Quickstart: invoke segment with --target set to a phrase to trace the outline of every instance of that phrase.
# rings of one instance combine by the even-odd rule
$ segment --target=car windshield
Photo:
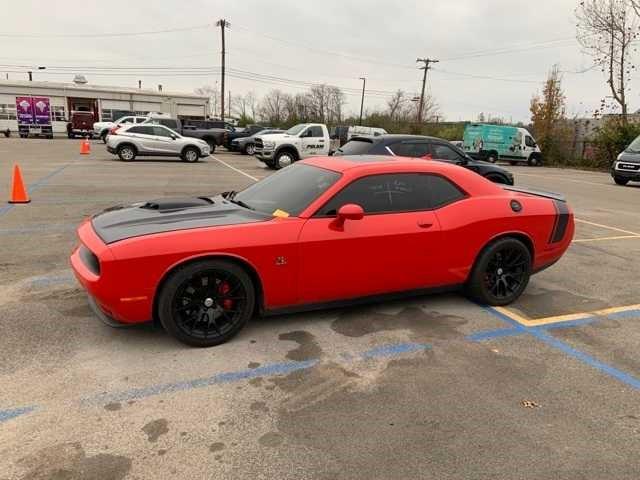
[[[301,132],[301,131],[307,127],[307,124],[300,124],[296,125],[287,130],[286,133],[290,135],[296,135]]]
[[[281,170],[250,186],[244,190],[228,198],[232,201],[242,204],[246,207],[265,213],[283,216],[297,216],[340,178],[340,174],[333,171],[301,163],[297,163]]]
[[[638,137],[634,139],[632,143],[626,148],[626,151],[636,153],[640,153],[640,136],[638,136]]]

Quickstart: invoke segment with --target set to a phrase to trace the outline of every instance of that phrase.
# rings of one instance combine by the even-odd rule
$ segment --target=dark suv
[[[510,172],[503,168],[487,162],[473,159],[448,141],[433,137],[408,135],[384,135],[376,137],[353,137],[333,154],[337,156],[348,155],[385,155],[421,158],[428,160],[434,160],[457,164],[474,171],[493,182],[510,185],[514,185],[514,177]]]

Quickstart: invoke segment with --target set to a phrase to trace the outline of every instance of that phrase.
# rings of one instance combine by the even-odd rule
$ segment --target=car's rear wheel
[[[100,137],[103,143],[107,144],[107,139],[108,131],[105,131],[101,133]]]
[[[622,177],[618,176],[614,176],[614,181],[617,185],[626,186],[629,181],[629,179]]]
[[[167,332],[183,343],[198,347],[209,347],[226,342],[238,333],[252,316],[255,302],[255,289],[249,276],[243,268],[231,262],[220,260],[207,260],[190,264],[175,271],[168,278],[159,294],[158,309],[159,320]]]
[[[492,243],[485,248],[476,261],[467,285],[467,292],[472,299],[484,304],[497,306],[510,304],[520,296],[527,286],[531,273],[531,254],[522,241],[514,238],[503,238]]]
[[[117,153],[119,157],[122,161],[131,161],[135,159],[137,153],[134,147],[130,145],[122,145],[117,148]]]
[[[181,155],[182,160],[189,163],[193,163],[198,161],[200,156],[200,153],[198,149],[194,147],[188,147],[183,150],[182,155],[182,157]]]
[[[497,159],[498,161],[498,156],[495,152],[491,152],[487,154],[486,160],[491,163],[496,163]]]
[[[248,155],[254,155],[255,153],[255,144],[251,143],[250,143],[246,145],[244,149],[244,153]]]
[[[533,154],[529,157],[528,161],[528,165],[531,166],[541,166],[542,162],[540,157],[538,155],[534,154]]]

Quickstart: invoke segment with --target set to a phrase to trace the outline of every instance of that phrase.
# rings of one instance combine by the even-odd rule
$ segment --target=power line
[[[175,33],[205,29],[213,26],[212,23],[192,26],[159,30],[132,32],[102,33],[65,34],[28,33],[22,33],[0,32],[0,37],[11,38],[90,38],[123,37],[130,37],[171,33]]]
[[[458,72],[449,71],[439,68],[433,68],[434,71],[456,76],[464,77],[472,79],[482,79],[495,81],[510,82],[519,83],[538,84],[542,82],[538,80],[531,80],[513,79],[488,76]]]

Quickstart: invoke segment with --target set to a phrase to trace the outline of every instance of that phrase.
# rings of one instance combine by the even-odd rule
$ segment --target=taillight
[[[118,131],[120,127],[118,126],[114,127],[113,127],[109,130],[109,134],[112,135],[116,135],[117,129]]]

